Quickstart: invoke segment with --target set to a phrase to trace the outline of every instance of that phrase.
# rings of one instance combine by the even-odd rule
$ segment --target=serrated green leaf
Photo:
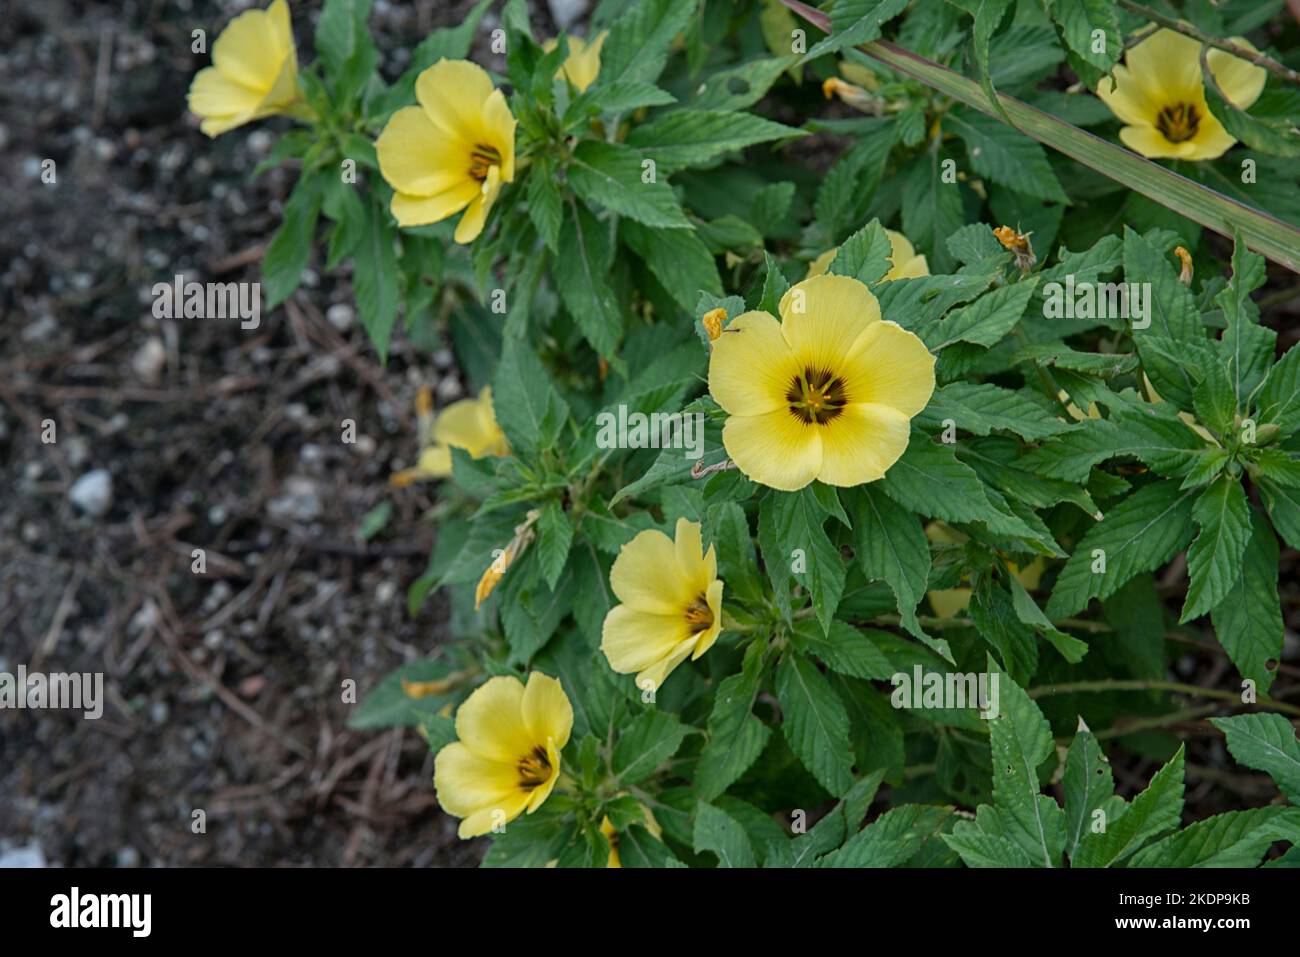
[[[849,741],[849,720],[843,704],[820,671],[801,655],[787,655],[782,660],[776,672],[776,689],[783,713],[782,730],[793,752],[826,790],[835,796],[843,796],[852,785],[852,752]]]
[[[1188,571],[1190,583],[1180,619],[1181,624],[1207,612],[1221,601],[1232,587],[1251,532],[1249,507],[1240,481],[1224,473],[1199,496],[1193,507],[1193,517],[1201,531],[1188,550]]]
[[[1292,723],[1281,715],[1273,713],[1255,713],[1222,718],[1210,718],[1211,722],[1227,736],[1227,748],[1236,761],[1245,766],[1267,773],[1276,783],[1281,791],[1293,804],[1300,805],[1300,743]]]
[[[1238,566],[1234,569],[1235,579],[1226,595],[1211,611],[1211,621],[1222,645],[1243,677],[1253,680],[1260,691],[1267,691],[1277,673],[1268,667],[1271,662],[1275,668],[1282,651],[1284,628],[1278,596],[1279,549],[1276,537],[1263,516],[1252,510],[1250,514],[1250,537]]]
[[[1089,830],[1080,841],[1079,850],[1071,865],[1079,867],[1109,867],[1124,861],[1139,850],[1145,842],[1178,826],[1183,806],[1184,780],[1184,747],[1180,746],[1174,757],[1154,776],[1146,789],[1134,798],[1126,811],[1116,820],[1108,821],[1105,832],[1097,833]]]

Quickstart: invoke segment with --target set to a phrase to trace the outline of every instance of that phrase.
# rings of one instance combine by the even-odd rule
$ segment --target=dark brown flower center
[[[848,401],[843,381],[830,370],[823,368],[807,368],[793,377],[786,391],[786,397],[790,413],[805,424],[824,424],[839,416]]]
[[[468,173],[472,178],[480,182],[485,180],[491,165],[500,165],[501,161],[499,152],[493,147],[478,143],[470,153],[471,163]]]
[[[520,778],[520,786],[525,789],[532,789],[542,785],[549,779],[551,772],[551,766],[546,749],[539,744],[527,755],[518,762],[517,768]]]
[[[1197,106],[1189,103],[1177,103],[1161,108],[1156,120],[1156,126],[1159,131],[1169,142],[1178,143],[1191,139],[1196,135],[1201,117]]]
[[[705,594],[699,594],[686,609],[685,617],[692,634],[705,630],[713,626],[714,620],[713,612],[708,605]]]

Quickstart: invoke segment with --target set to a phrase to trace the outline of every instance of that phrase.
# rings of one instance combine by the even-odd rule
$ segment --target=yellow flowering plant
[[[464,388],[442,403],[416,385],[416,430],[391,473],[389,511],[362,536],[406,534],[389,523],[395,502],[435,529],[429,564],[407,592],[413,614],[441,591],[446,624],[428,652],[372,688],[348,718],[352,728],[414,727],[431,748],[437,804],[491,866],[1111,866],[1257,862],[1300,839],[1294,808],[1243,808],[1252,838],[1229,842],[1230,821],[1180,830],[1185,725],[1214,716],[1240,763],[1268,772],[1226,687],[1208,688],[1220,711],[1188,708],[1196,685],[1167,677],[1179,644],[1218,656],[1205,681],[1248,682],[1260,711],[1283,712],[1285,611],[1280,549],[1300,547],[1300,353],[1277,319],[1300,261],[1300,199],[1293,187],[1300,101],[1275,30],[1235,0],[1176,19],[1135,4],[833,4],[828,14],[801,4],[603,3],[570,34],[536,35],[525,2],[477,3],[461,22],[420,39],[400,76],[383,75],[364,0],[326,0],[315,30],[315,61],[298,67],[286,0],[227,26],[190,98],[207,134],[286,113],[294,122],[269,157],[301,169],[262,269],[271,309],[294,294],[320,240],[326,270],[346,263],[368,341],[421,382],[428,352],[449,347]],[[1144,795],[1120,801],[1099,740],[1119,762],[1167,761]],[[1157,821],[1129,842],[1077,822],[1150,808]],[[1139,747],[1124,737],[1135,714],[1152,737]],[[255,53],[257,85],[232,92]]]

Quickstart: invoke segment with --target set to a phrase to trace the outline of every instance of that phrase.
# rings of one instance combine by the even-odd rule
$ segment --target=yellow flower
[[[604,620],[601,647],[612,669],[622,674],[637,673],[636,684],[641,689],[655,691],[688,655],[697,660],[713,645],[722,629],[721,608],[723,582],[717,578],[717,563],[714,547],[703,554],[701,524],[678,518],[674,540],[658,530],[644,530],[623,546],[610,571],[610,586],[621,603],[610,610]]]
[[[1149,158],[1174,158],[1205,161],[1219,157],[1236,142],[1207,108],[1203,78],[1199,61],[1201,43],[1174,30],[1160,29],[1129,50],[1124,63],[1113,70],[1114,87],[1109,79],[1102,79],[1096,93],[1124,124],[1119,136],[1127,147]],[[1266,70],[1216,48],[1207,52],[1207,64],[1224,96],[1240,109],[1247,109],[1258,99],[1266,80]],[[1231,41],[1254,52],[1254,46],[1239,37]]]
[[[891,244],[890,269],[880,281],[884,282],[905,278],[916,278],[929,276],[928,263],[924,254],[917,254],[912,244],[902,233],[886,229],[885,232]],[[805,279],[825,274],[834,260],[839,247],[834,247],[811,262]]]
[[[457,740],[441,749],[435,758],[435,785],[439,803],[446,812],[462,819],[458,834],[463,839],[478,836],[503,826],[526,810],[531,814],[549,797],[560,775],[560,752],[568,742],[573,722],[573,709],[558,680],[536,671],[529,675],[527,686],[513,676],[492,677],[465,699],[455,717]]]
[[[968,607],[972,596],[972,589],[964,587],[929,591],[927,596],[936,615],[941,618],[954,618]],[[1011,562],[1007,562],[1008,569],[1029,591],[1037,588],[1047,565],[1042,557],[1037,557],[1023,569]],[[928,539],[937,544],[963,544],[968,537],[941,522],[935,521],[926,526],[925,533]]]
[[[202,119],[200,130],[211,138],[254,120],[285,111],[299,98],[298,71],[287,0],[274,0],[266,10],[249,10],[234,18],[212,45],[212,65],[200,71],[193,80],[188,95],[188,109]]]
[[[400,226],[416,226],[437,223],[465,209],[453,236],[458,243],[470,243],[481,233],[488,213],[503,184],[513,181],[515,173],[515,120],[501,91],[493,88],[491,78],[480,66],[464,60],[441,60],[420,74],[414,87],[419,105],[396,110],[375,144],[382,175],[395,191],[390,210]]]
[[[568,56],[556,76],[565,76],[579,92],[585,92],[597,78],[600,68],[601,51],[607,35],[607,31],[603,31],[588,43],[580,37],[568,36]],[[554,49],[557,43],[555,39],[544,42],[543,49],[548,52]]]
[[[729,416],[722,433],[725,449],[738,468],[753,481],[784,491],[798,490],[816,479],[835,486],[852,486],[880,479],[908,445],[910,419],[926,407],[934,388],[934,358],[919,338],[896,324],[881,319],[878,301],[862,283],[846,276],[824,275],[807,279],[788,290],[779,304],[780,322],[765,312],[748,312],[733,320],[713,347],[709,372],[709,392]]]
[[[432,398],[428,390],[423,388],[417,398],[421,450],[416,466],[397,473],[390,478],[392,485],[405,486],[417,481],[446,477],[452,473],[451,447],[466,449],[473,458],[509,454],[506,439],[495,418],[490,387],[484,387],[477,398],[465,399],[453,403],[434,418],[432,414]]]

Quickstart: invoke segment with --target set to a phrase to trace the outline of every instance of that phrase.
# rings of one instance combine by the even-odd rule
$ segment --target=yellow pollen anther
[[[724,308],[715,308],[705,313],[701,320],[711,342],[716,341],[722,333],[724,324],[729,316]]]

